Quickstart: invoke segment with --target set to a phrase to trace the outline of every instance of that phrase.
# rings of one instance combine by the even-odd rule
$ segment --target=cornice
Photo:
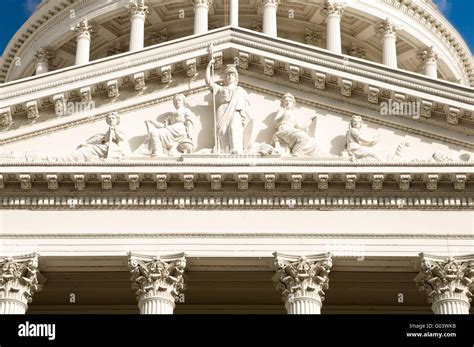
[[[429,211],[474,211],[474,199],[472,198],[450,196],[446,197],[411,197],[397,198],[389,195],[382,197],[355,197],[339,196],[317,197],[285,197],[277,196],[263,197],[255,195],[251,197],[226,196],[222,197],[170,196],[160,197],[128,196],[115,196],[109,197],[94,195],[96,196],[79,197],[61,196],[37,197],[3,196],[0,200],[0,209],[52,210],[63,210],[67,211],[82,210],[213,210],[315,210],[395,210],[400,211],[404,210]]]
[[[0,239],[82,239],[127,239],[131,238],[136,239],[150,239],[185,238],[211,239],[222,238],[242,238],[246,239],[263,238],[271,238],[275,239],[279,238],[292,239],[415,239],[468,240],[474,240],[474,236],[470,234],[454,234],[416,233],[409,234],[401,233],[302,233],[276,233],[262,232],[258,233],[254,232],[248,233],[169,233],[152,232],[154,233],[4,233],[0,234]]]

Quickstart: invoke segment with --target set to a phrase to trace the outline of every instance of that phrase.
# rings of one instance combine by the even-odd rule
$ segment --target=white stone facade
[[[95,1],[75,1],[34,31],[16,53],[25,64],[16,70],[4,59],[0,93],[0,313],[111,312],[139,312],[143,314],[269,312],[294,314],[430,312],[438,314],[468,314],[471,308],[474,249],[474,105],[471,55],[460,36],[428,1],[413,1],[411,10],[397,1],[301,1],[296,11],[287,1],[255,1],[255,15],[260,15],[262,32],[256,32],[255,16],[238,15],[250,11],[247,3],[230,0],[227,14],[221,13],[221,0],[189,0],[177,14],[167,12],[168,1]],[[348,33],[347,16],[365,12],[358,33]],[[129,34],[123,37],[106,23],[116,17],[129,27]],[[43,1],[26,26],[51,7],[51,1]],[[312,9],[313,17],[302,20],[301,8]],[[293,11],[297,25],[281,15]],[[446,42],[442,28],[449,30],[454,40]],[[5,52],[11,52],[16,36]],[[37,302],[33,293],[42,290]]]

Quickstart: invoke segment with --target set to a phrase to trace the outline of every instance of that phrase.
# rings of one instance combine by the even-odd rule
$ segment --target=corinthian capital
[[[324,6],[322,10],[322,14],[328,17],[329,16],[338,15],[336,16],[342,17],[344,11],[346,7],[346,5],[336,1],[332,0],[327,0],[324,5]]]
[[[41,289],[38,279],[42,280],[42,276],[39,274],[38,267],[38,254],[32,254],[25,256],[0,258],[0,301],[13,301],[20,302],[26,311],[27,304],[32,301],[33,294]]]
[[[418,59],[419,59],[424,63],[433,62],[437,62],[438,58],[438,55],[435,50],[433,46],[432,46],[428,48],[427,48],[421,52],[417,55]]]
[[[41,47],[35,55],[34,61],[36,62],[34,63],[47,63],[52,59],[54,58],[54,55],[50,49],[43,47]]]
[[[212,0],[193,0],[194,6],[195,7],[200,6],[204,6],[209,8],[212,4]]]
[[[138,16],[147,17],[145,16],[149,14],[148,6],[145,5],[145,1],[143,0],[137,0],[137,1],[130,4],[127,7],[131,16]]]
[[[144,299],[159,297],[173,301],[178,301],[178,296],[184,289],[184,280],[183,276],[186,265],[185,253],[159,257],[146,256],[130,254],[129,259],[129,266],[132,276],[133,288],[137,290],[136,294],[138,302]]]
[[[329,280],[328,276],[332,265],[331,254],[328,253],[303,257],[287,255],[274,252],[276,272],[272,280],[276,283],[276,289],[282,291],[283,300],[286,302],[293,298],[302,297],[308,297],[316,299],[322,302],[325,295],[324,290],[329,289]]]
[[[377,27],[377,32],[383,36],[395,36],[397,32],[400,28],[394,24],[387,18],[382,22],[379,23]]]
[[[429,303],[434,303],[444,299],[458,299],[464,301],[467,305],[471,300],[472,295],[474,272],[474,255],[458,257],[451,257],[447,258],[443,257],[433,256],[421,253],[421,266],[419,274],[415,277],[415,281],[419,290],[423,291],[427,294]]]
[[[277,7],[279,5],[280,1],[281,0],[260,0],[260,4],[263,6],[273,6]]]
[[[86,37],[90,38],[90,37],[93,32],[93,28],[89,23],[87,19],[84,19],[75,25],[71,27],[71,31],[75,32],[77,37]]]

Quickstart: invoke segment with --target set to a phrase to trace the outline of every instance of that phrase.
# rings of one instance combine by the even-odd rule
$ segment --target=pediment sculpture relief
[[[192,111],[186,105],[186,97],[182,94],[176,94],[173,99],[175,110],[170,116],[166,118],[164,122],[149,120],[145,121],[149,136],[149,140],[151,148],[151,156],[156,157],[166,155],[176,155],[180,153],[192,153],[195,147],[193,140],[193,130],[196,117]]]
[[[238,73],[235,65],[228,65],[225,71],[225,84],[222,86],[214,82],[213,77],[213,68],[216,60],[211,59],[208,64],[206,71],[206,82],[213,93],[213,102],[216,138],[216,152],[221,153],[241,154],[244,150],[244,129],[251,119],[251,108],[247,92],[242,87],[238,86]]]
[[[341,127],[338,131],[339,135],[332,139],[334,132],[323,141],[315,134],[325,134],[325,127],[332,123],[325,123],[322,130],[317,116],[305,113],[301,117],[299,112],[305,110],[299,108],[293,95],[288,92],[281,97],[279,109],[267,109],[260,104],[251,105],[249,94],[238,83],[239,76],[235,65],[228,65],[224,73],[224,81],[222,85],[214,81],[214,69],[215,61],[212,57],[207,66],[205,80],[211,92],[212,101],[210,106],[195,106],[197,115],[188,105],[186,95],[179,93],[173,97],[174,111],[167,113],[161,113],[157,118],[145,120],[145,125],[135,137],[130,138],[125,134],[135,129],[129,122],[126,129],[120,125],[120,116],[115,112],[108,114],[106,120],[108,127],[107,131],[93,136],[69,153],[63,154],[32,152],[17,153],[0,151],[0,161],[20,161],[79,162],[144,158],[180,157],[182,155],[228,157],[257,156],[290,157],[307,157],[315,159],[360,162],[468,162],[473,160],[474,156],[469,153],[442,152],[443,146],[435,147],[435,154],[425,153],[422,159],[408,141],[401,141],[398,147],[392,153],[387,153],[387,143],[379,144],[386,141],[378,135],[373,136],[365,129],[362,117],[355,115],[350,119],[347,130]],[[248,140],[244,135],[250,129],[260,128]],[[329,143],[331,148],[330,153],[323,150]],[[205,137],[207,145],[197,141]],[[253,119],[252,114],[261,117]],[[130,150],[138,144],[138,149]],[[325,118],[320,118],[324,124]]]
[[[275,123],[276,129],[274,137],[275,146],[278,148],[285,147],[292,156],[316,156],[321,152],[314,135],[309,133],[309,129],[312,123],[316,121],[316,116],[312,117],[310,123],[303,125],[299,124],[294,113],[294,109],[296,105],[295,97],[292,94],[288,93],[281,98],[281,106],[275,118]]]

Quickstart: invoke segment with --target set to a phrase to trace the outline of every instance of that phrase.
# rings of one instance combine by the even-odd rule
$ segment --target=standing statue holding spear
[[[238,86],[238,73],[235,65],[227,65],[225,72],[224,86],[222,86],[214,82],[214,74],[215,60],[213,54],[213,48],[211,44],[209,50],[211,57],[206,70],[206,83],[213,93],[213,106],[216,144],[214,148],[216,153],[222,153],[239,154],[244,151],[244,129],[251,119],[250,112],[250,105],[247,92],[242,87]]]

